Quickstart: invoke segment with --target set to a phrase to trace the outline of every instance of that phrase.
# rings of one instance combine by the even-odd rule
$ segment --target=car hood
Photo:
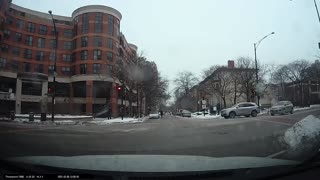
[[[55,156],[30,156],[10,158],[6,159],[7,161],[25,163],[35,165],[41,165],[53,167],[76,169],[82,170],[103,171],[126,172],[182,172],[203,171],[226,170],[245,168],[252,168],[267,167],[285,165],[295,165],[299,163],[295,161],[258,157],[222,157],[218,158],[202,156],[169,155],[86,155],[84,156],[73,156],[69,157]]]

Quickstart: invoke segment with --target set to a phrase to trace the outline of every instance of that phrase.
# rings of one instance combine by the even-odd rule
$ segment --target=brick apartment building
[[[137,46],[126,41],[125,37],[120,31],[120,22],[122,17],[120,12],[110,7],[98,5],[91,5],[78,8],[74,11],[70,17],[54,15],[54,20],[56,24],[58,33],[57,56],[57,66],[55,112],[66,114],[90,114],[99,111],[106,104],[111,104],[113,116],[117,116],[119,111],[119,105],[121,102],[115,89],[120,82],[117,78],[113,76],[112,71],[116,61],[125,59],[130,62],[130,57],[135,56],[137,50]],[[51,98],[47,93],[52,86],[55,54],[54,55],[55,43],[55,35],[51,16],[47,13],[38,12],[15,5],[9,0],[0,0],[0,104],[2,112],[7,112],[14,109],[16,113],[40,112],[40,104],[45,103],[50,114],[51,108]],[[133,102],[131,104],[136,107],[137,103]],[[130,90],[134,95],[137,91]]]

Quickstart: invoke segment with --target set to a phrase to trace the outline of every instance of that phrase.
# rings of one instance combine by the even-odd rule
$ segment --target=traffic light
[[[123,90],[122,86],[117,86],[117,90],[118,92],[122,92],[122,88]]]
[[[53,88],[49,87],[48,88],[47,95],[52,95],[53,93]]]

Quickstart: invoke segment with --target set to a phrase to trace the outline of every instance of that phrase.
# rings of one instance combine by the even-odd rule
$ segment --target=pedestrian
[[[163,116],[163,112],[164,111],[160,110],[160,115],[162,119]]]
[[[221,106],[220,103],[217,103],[217,114],[220,115]]]
[[[112,110],[110,106],[108,109],[108,120],[111,119],[112,114]]]

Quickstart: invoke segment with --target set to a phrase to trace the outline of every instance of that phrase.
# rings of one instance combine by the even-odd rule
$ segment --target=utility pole
[[[265,36],[256,43],[254,43],[254,49],[255,63],[255,67],[256,83],[256,87],[257,103],[260,108],[260,95],[258,91],[257,93],[257,87],[259,82],[258,71],[257,52],[256,54],[257,49],[261,42],[269,36],[276,33],[273,32]]]
[[[54,117],[55,111],[54,112],[55,108],[54,110],[55,100],[56,84],[56,78],[57,72],[56,74],[57,66],[56,68],[57,55],[58,39],[58,33],[57,35],[56,25],[53,17],[52,12],[50,9],[48,12],[50,14],[53,24],[54,28],[55,40],[54,57],[54,62],[53,79],[53,84],[52,101],[52,113],[51,120],[54,121]]]

